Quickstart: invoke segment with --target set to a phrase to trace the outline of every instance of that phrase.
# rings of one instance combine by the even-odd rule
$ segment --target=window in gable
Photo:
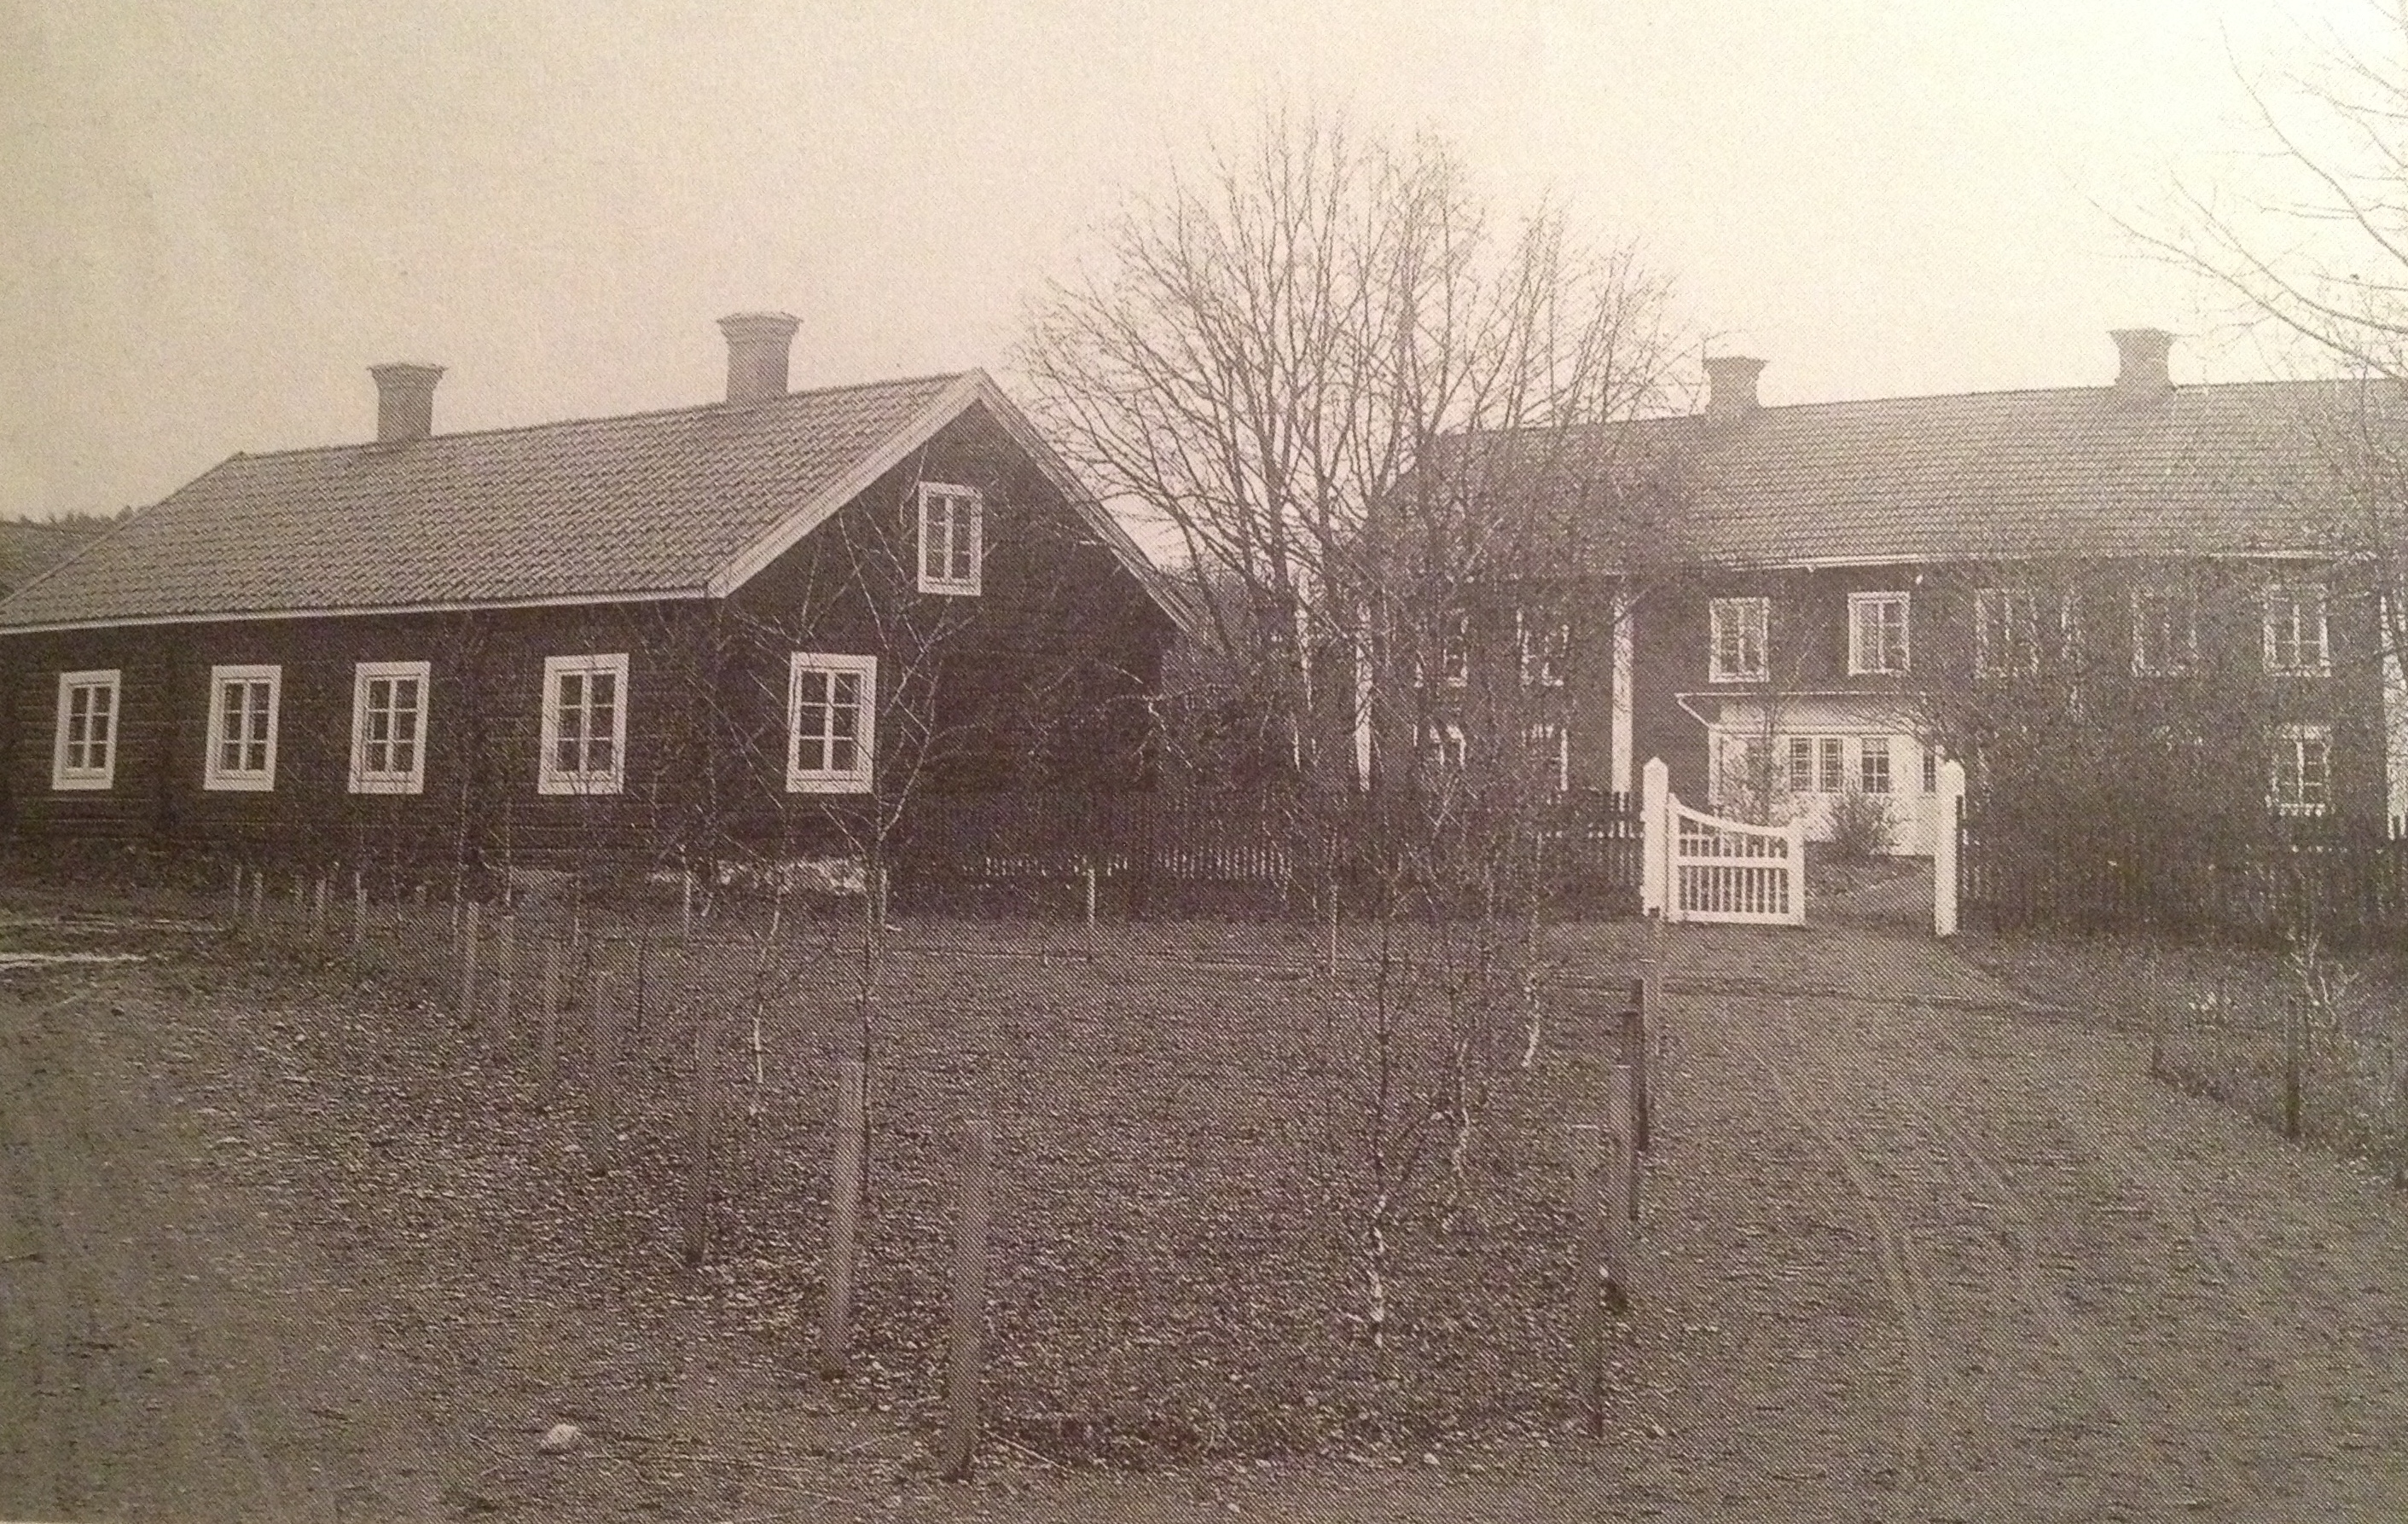
[[[2317,583],[2279,585],[2266,591],[2263,620],[2263,650],[2265,669],[2270,673],[2294,675],[2325,675],[2331,671],[2325,589]]]
[[[425,661],[356,662],[349,790],[354,794],[415,794],[423,791],[430,666]]]
[[[211,705],[204,788],[210,790],[269,791],[274,788],[277,754],[277,727],[280,691],[280,665],[218,665],[211,668]]]
[[[978,595],[982,590],[982,496],[975,488],[923,481],[918,488],[919,571],[917,587],[921,592],[953,595]]]
[[[1765,597],[1714,598],[1710,605],[1711,630],[1710,679],[1715,681],[1764,680],[1769,675],[1769,621],[1770,599]]]
[[[1909,595],[1904,592],[1861,592],[1850,594],[1849,657],[1851,675],[1902,673],[1909,670]]]
[[[796,652],[790,658],[789,740],[785,785],[790,792],[867,792],[872,787],[875,743],[877,662],[876,657]]]
[[[52,788],[61,790],[101,790],[112,788],[122,672],[118,668],[61,673],[59,681]]]
[[[540,735],[538,792],[545,795],[617,794],[624,790],[628,662],[626,653],[547,657]]]

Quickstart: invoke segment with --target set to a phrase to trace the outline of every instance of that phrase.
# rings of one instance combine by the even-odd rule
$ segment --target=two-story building
[[[1663,756],[1684,799],[1744,818],[1808,820],[1810,840],[1827,835],[1834,806],[1853,794],[1885,806],[1894,851],[1931,850],[1931,799],[1943,749],[1976,766],[2008,736],[2152,734],[2170,744],[2245,734],[2252,782],[2231,806],[2386,822],[2403,813],[2400,684],[2387,681],[2344,432],[2362,415],[2345,382],[2173,385],[2165,332],[2118,331],[2119,374],[2106,386],[1782,406],[1758,401],[1759,359],[1713,357],[1702,412],[1627,425],[1651,446],[1590,453],[1645,463],[1650,478],[1603,490],[1677,501],[1678,526],[1597,535],[1593,563],[1535,601],[1516,593],[1464,615],[1464,642],[1489,649],[1449,671],[1512,682],[1536,628],[1563,717],[1547,731],[1566,787],[1628,792],[1646,757]],[[2097,764],[2098,748],[2067,739],[2063,766]]]

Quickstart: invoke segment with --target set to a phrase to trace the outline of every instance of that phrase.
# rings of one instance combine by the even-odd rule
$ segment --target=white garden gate
[[[1775,827],[1726,819],[1688,808],[1670,792],[1667,764],[1654,758],[1644,769],[1642,908],[1662,914],[1665,920],[1782,925],[1803,925],[1805,905],[1804,823],[1801,819]]]

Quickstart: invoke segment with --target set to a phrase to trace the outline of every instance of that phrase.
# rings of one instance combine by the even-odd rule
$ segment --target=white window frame
[[[1912,595],[1904,591],[1858,591],[1849,594],[1849,669],[1851,677],[1901,674],[1911,671]],[[1885,639],[1881,657],[1895,656],[1895,662],[1885,660],[1879,665],[1872,664],[1866,642],[1866,618],[1870,612],[1894,605],[1898,611],[1896,650],[1890,651]]]
[[[1713,682],[1747,682],[1767,680],[1770,670],[1770,598],[1766,596],[1714,598],[1710,603],[1709,677]],[[1737,623],[1739,654],[1743,657],[1753,653],[1753,666],[1731,666],[1725,663],[1726,631]]]
[[[352,794],[409,795],[423,793],[431,702],[431,664],[425,661],[355,662],[351,733],[348,787]],[[368,765],[369,691],[373,682],[412,680],[416,682],[415,733],[411,740],[411,764],[408,768],[371,770]],[[395,744],[388,736],[385,745]]]
[[[60,673],[53,762],[52,789],[59,790],[106,790],[112,788],[122,714],[122,669],[93,669]],[[104,759],[99,766],[89,765],[93,740],[90,721],[94,710],[87,700],[83,764],[70,764],[70,734],[73,696],[78,691],[108,693],[106,734],[98,738]]]
[[[2277,814],[2294,818],[2319,818],[2330,813],[2333,807],[2332,728],[2325,724],[2285,724],[2275,729],[2273,756],[2270,759],[2269,801]],[[2306,799],[2306,748],[2311,743],[2320,749],[2318,784],[2322,798],[2315,800]],[[2285,797],[2285,762],[2288,762],[2290,773],[2290,797]]]
[[[1540,622],[1534,633],[1530,615],[1518,607],[1515,614],[1516,640],[1522,684],[1525,688],[1558,689],[1565,684],[1564,667],[1568,664],[1571,644],[1571,624],[1568,619],[1551,618]]]
[[[1541,721],[1529,725],[1526,732],[1526,742],[1533,759],[1544,768],[1551,794],[1561,795],[1569,792],[1570,782],[1569,726],[1557,721]]]
[[[2176,588],[2135,588],[2130,594],[2132,669],[2136,676],[2172,676],[2187,672],[2198,661],[2198,609],[2196,597],[2186,590]],[[2180,625],[2165,630],[2170,643],[2181,648],[2177,652],[2160,653],[2160,660],[2151,660],[2150,645],[2145,634],[2153,622],[2148,617],[2159,602],[2169,605]]]
[[[1786,776],[1788,793],[1794,796],[1817,793],[1816,751],[1815,738],[1808,735],[1795,735],[1787,737]]]
[[[2321,583],[2293,582],[2270,586],[2265,594],[2263,620],[2263,656],[2265,668],[2270,674],[2299,676],[2329,676],[2332,671],[2327,591]],[[2282,647],[2290,646],[2290,661],[2282,660]],[[2307,626],[2313,621],[2313,640]]]
[[[1842,794],[1848,790],[1844,738],[1840,736],[1821,736],[1816,739],[1816,749],[1818,791],[1827,794]]]
[[[616,795],[624,790],[626,762],[626,733],[630,693],[626,652],[552,656],[545,659],[540,711],[538,792],[542,795]],[[608,674],[615,677],[610,768],[567,771],[556,765],[561,717],[559,678],[571,674],[587,677]],[[591,710],[591,685],[588,681],[581,708]]]
[[[1889,735],[1866,735],[1858,738],[1858,773],[1856,791],[1870,797],[1888,797],[1898,792]],[[1881,787],[1873,787],[1877,771]]]
[[[215,791],[273,791],[276,778],[280,715],[280,664],[221,664],[212,666],[208,694],[208,749],[205,760],[204,788]],[[222,748],[230,738],[224,733],[224,689],[233,683],[266,684],[263,767],[227,769],[222,765]],[[251,710],[245,698],[246,730]],[[247,747],[251,739],[247,734],[240,742]]]
[[[877,659],[873,656],[794,651],[790,657],[787,722],[786,783],[787,791],[801,793],[857,793],[869,791],[873,785],[876,750]],[[802,687],[807,674],[852,674],[861,679],[855,739],[855,765],[850,769],[806,769],[800,764]]]
[[[979,489],[958,484],[923,481],[917,485],[917,534],[914,550],[918,590],[924,593],[955,596],[978,596],[982,591],[983,536],[983,497]],[[931,548],[938,534],[942,534],[943,571],[933,575],[929,570]],[[954,572],[956,563],[967,561],[967,575]],[[968,542],[966,557],[960,542],[966,526]],[[942,506],[943,514],[932,520],[932,508]]]
[[[1975,674],[1987,677],[2037,673],[2042,665],[2037,617],[2038,598],[2030,589],[2020,587],[1988,587],[1976,590],[1974,604]]]

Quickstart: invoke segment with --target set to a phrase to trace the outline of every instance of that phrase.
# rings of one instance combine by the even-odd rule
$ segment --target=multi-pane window
[[[2030,590],[2018,588],[1983,588],[1975,593],[1975,668],[1978,675],[1987,677],[2037,672],[2039,665],[2037,602]]]
[[[2266,671],[2279,674],[2323,674],[2329,671],[2329,648],[2325,590],[2317,584],[2294,584],[2270,588],[2266,594],[2263,622],[2263,652]]]
[[[1846,775],[1843,740],[1839,736],[1819,738],[1820,790],[1828,793],[1843,792],[1846,786]]]
[[[2183,590],[2142,588],[2132,592],[2133,670],[2142,675],[2175,674],[2186,670],[2197,657],[2196,605],[2188,593]]]
[[[424,662],[376,662],[355,663],[351,750],[349,787],[352,793],[414,794],[423,791],[430,665]]]
[[[60,675],[53,764],[53,788],[59,790],[107,790],[112,787],[121,677],[119,669],[65,672]]]
[[[982,498],[975,488],[923,482],[918,489],[919,565],[918,588],[923,592],[975,596],[982,589]]]
[[[1844,738],[1837,736],[1794,736],[1789,739],[1787,762],[1788,787],[1791,793],[1841,793],[1848,788]]]
[[[1710,679],[1716,681],[1765,680],[1769,674],[1769,597],[1714,598],[1710,605],[1711,632]]]
[[[1470,617],[1468,611],[1457,610],[1448,613],[1441,621],[1440,663],[1441,681],[1448,687],[1462,688],[1469,686],[1470,664]]]
[[[1902,673],[1909,669],[1909,594],[1902,592],[1862,592],[1850,594],[1850,671],[1852,675]]]
[[[1814,791],[1816,784],[1814,741],[1813,737],[1791,737],[1788,746],[1788,790],[1794,794]]]
[[[1559,794],[1570,790],[1569,733],[1562,724],[1544,722],[1529,726],[1526,734],[1526,741],[1541,786],[1550,792]]]
[[[1569,622],[1516,610],[1516,639],[1524,688],[1551,688],[1562,686],[1570,651],[1571,633]]]
[[[789,738],[786,782],[790,792],[862,792],[872,785],[875,741],[877,663],[875,657],[796,652],[790,659]]]
[[[211,668],[211,702],[204,784],[207,790],[267,791],[274,788],[277,753],[277,727],[280,685],[280,666],[269,665],[221,665]]]
[[[1864,736],[1859,741],[1859,765],[1861,791],[1866,794],[1889,794],[1893,788],[1889,739],[1885,736]]]
[[[2272,747],[2272,804],[2279,813],[2294,816],[2322,816],[2330,808],[2330,730],[2323,725],[2288,725],[2278,728]]]
[[[624,789],[628,663],[625,653],[547,657],[541,725],[538,791],[547,794],[617,794]]]

